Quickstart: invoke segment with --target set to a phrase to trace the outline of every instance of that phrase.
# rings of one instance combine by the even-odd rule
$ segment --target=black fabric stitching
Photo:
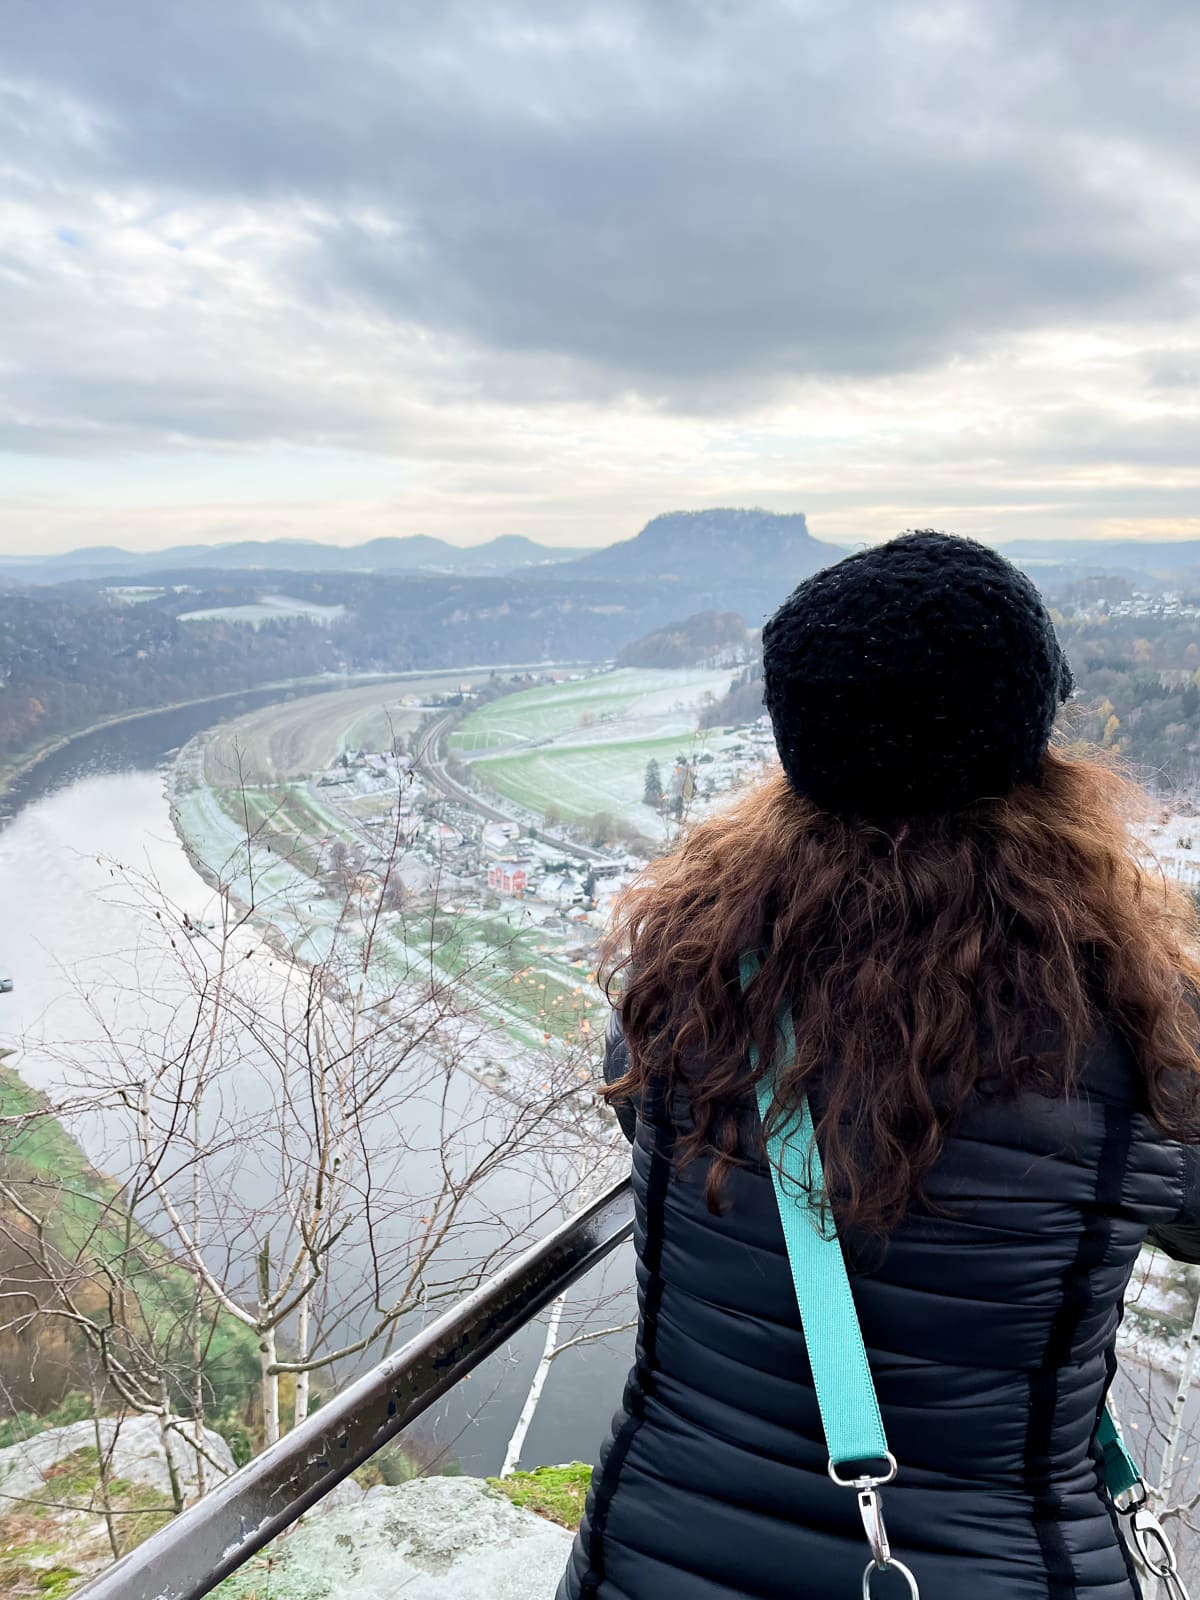
[[[1063,1275],[1062,1296],[1053,1318],[1039,1368],[1029,1375],[1029,1413],[1024,1452],[1023,1475],[1025,1487],[1033,1502],[1033,1523],[1048,1575],[1048,1600],[1077,1600],[1077,1577],[1061,1521],[1064,1509],[1052,1479],[1052,1453],[1060,1368],[1066,1364],[1076,1335],[1092,1301],[1091,1272],[1104,1261],[1111,1240],[1112,1220],[1106,1209],[1120,1205],[1133,1127],[1128,1112],[1117,1106],[1104,1107],[1104,1134],[1097,1167],[1093,1209],[1084,1221],[1074,1258]]]
[[[626,1458],[637,1433],[645,1419],[645,1400],[653,1391],[658,1316],[664,1287],[660,1269],[663,1249],[665,1202],[672,1169],[672,1136],[664,1129],[654,1126],[651,1167],[647,1179],[646,1202],[646,1237],[641,1259],[648,1278],[639,1334],[633,1376],[625,1397],[626,1417],[615,1437],[596,1488],[587,1541],[588,1569],[580,1583],[580,1600],[595,1600],[605,1575],[603,1543],[610,1509]]]

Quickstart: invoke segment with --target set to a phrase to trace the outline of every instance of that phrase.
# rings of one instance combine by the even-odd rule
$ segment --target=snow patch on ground
[[[1169,812],[1140,830],[1142,839],[1165,874],[1193,889],[1200,888],[1200,816]]]

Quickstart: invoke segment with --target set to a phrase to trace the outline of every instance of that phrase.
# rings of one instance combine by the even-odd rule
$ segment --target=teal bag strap
[[[832,1470],[848,1462],[886,1461],[893,1467],[839,1239],[835,1234],[827,1236],[816,1223],[812,1192],[822,1193],[824,1180],[807,1099],[785,1124],[766,1139],[767,1153]],[[794,1056],[795,1036],[790,1010],[781,1007],[776,1022],[779,1057],[786,1062]],[[774,1095],[770,1076],[758,1080],[757,1093],[760,1116],[765,1120]],[[752,951],[741,956],[740,975],[743,991],[759,970],[759,959]],[[751,1046],[751,1067],[758,1069],[758,1051]]]
[[[920,1600],[917,1581],[910,1569],[891,1554],[878,1490],[896,1476],[897,1463],[888,1446],[839,1238],[822,1230],[814,1195],[824,1191],[824,1177],[807,1098],[779,1129],[763,1136],[829,1456],[828,1473],[837,1485],[856,1490],[859,1513],[871,1555],[862,1577],[862,1600],[871,1600],[873,1576],[886,1571],[903,1577],[911,1600]],[[795,1055],[795,1034],[790,1009],[781,1005],[775,1019],[778,1057],[785,1063]],[[740,958],[739,975],[743,992],[761,968],[757,954],[749,950]],[[774,1098],[771,1077],[766,1074],[756,1085],[759,1112],[764,1124]],[[757,1071],[760,1054],[752,1043],[750,1065]],[[855,1463],[857,1472],[845,1477],[837,1468]],[[884,1463],[884,1471],[867,1472],[866,1463]]]
[[[889,1453],[839,1241],[823,1235],[812,1219],[813,1193],[823,1190],[823,1175],[807,1100],[786,1126],[767,1141],[767,1153],[832,1464],[888,1457]],[[1114,1498],[1135,1490],[1144,1480],[1107,1407],[1101,1414],[1096,1437],[1102,1454],[1105,1485]],[[782,1006],[775,1021],[781,1061],[788,1062],[794,1054],[795,1038],[791,1012]],[[740,977],[743,991],[760,969],[759,956],[747,950],[740,959]],[[773,1084],[766,1076],[756,1086],[760,1116],[765,1120],[773,1098]],[[751,1046],[751,1066],[757,1068],[757,1049]]]

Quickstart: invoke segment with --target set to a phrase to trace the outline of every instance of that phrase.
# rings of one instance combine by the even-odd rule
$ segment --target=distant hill
[[[231,544],[174,546],[157,552],[133,552],[114,547],[95,547],[47,557],[0,557],[0,575],[39,585],[77,580],[94,581],[136,576],[152,570],[158,575],[187,570],[298,572],[378,572],[487,576],[506,575],[564,561],[574,554],[515,535],[501,536],[481,544],[461,547],[425,535],[375,539],[356,546],[341,546],[310,540],[245,541]]]
[[[1108,574],[1157,585],[1194,584],[1200,580],[1200,540],[1167,541],[1113,540],[1025,540],[998,544],[999,551],[1022,568],[1047,592],[1087,577]]]
[[[688,512],[672,512],[656,517],[635,537],[571,561],[570,570],[578,576],[637,581],[663,581],[679,585],[695,610],[737,611],[748,625],[755,628],[802,578],[846,556],[845,548],[813,539],[803,513],[780,514],[758,509],[721,508]]]
[[[735,613],[709,611],[696,614],[653,631],[625,646],[617,656],[618,665],[645,668],[676,668],[700,666],[739,665],[747,660],[751,652],[751,638],[740,616]]]
[[[42,585],[77,582],[121,584],[153,577],[159,584],[203,572],[262,574],[375,573],[472,578],[532,578],[585,587],[600,582],[658,585],[664,593],[659,616],[681,616],[706,610],[738,613],[749,627],[757,627],[799,580],[848,553],[842,547],[813,539],[803,513],[779,514],[761,510],[725,508],[690,512],[672,512],[656,517],[633,538],[584,554],[510,535],[465,548],[422,535],[378,539],[350,547],[305,540],[249,541],[224,545],[188,545],[150,553],[103,547],[47,557],[0,557],[0,581]]]
[[[509,534],[469,547],[422,535],[377,538],[355,546],[289,539],[175,546],[156,552],[133,552],[109,545],[49,556],[0,556],[0,589],[17,584],[133,581],[152,573],[160,582],[188,572],[342,574],[369,573],[474,578],[551,577],[556,581],[654,582],[679,592],[667,615],[681,616],[702,611],[738,612],[749,627],[756,627],[801,579],[851,553],[847,547],[812,538],[804,513],[775,513],[759,509],[719,508],[657,515],[634,537],[583,553]],[[1001,543],[996,548],[1028,571],[1045,590],[1059,589],[1089,575],[1112,574],[1158,586],[1200,582],[1200,541],[1026,540]]]

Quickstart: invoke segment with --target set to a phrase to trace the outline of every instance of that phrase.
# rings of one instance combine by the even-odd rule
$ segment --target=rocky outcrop
[[[570,1532],[516,1506],[475,1478],[438,1477],[370,1489],[358,1504],[317,1514],[269,1548],[271,1600],[393,1600],[400,1594],[407,1600],[552,1600],[572,1543]],[[221,1588],[222,1600],[245,1600],[262,1593],[267,1552]]]
[[[97,1424],[87,1420],[48,1430],[18,1444],[0,1450],[0,1488],[6,1501],[37,1498],[70,1460],[84,1454],[94,1462],[97,1457]],[[111,1477],[161,1493],[165,1504],[170,1504],[171,1486],[166,1457],[156,1419],[140,1416],[118,1421],[107,1417],[99,1421],[100,1444],[107,1456]],[[206,1432],[206,1452],[212,1459],[207,1468],[208,1482],[234,1470],[234,1462],[227,1443],[219,1434]],[[185,1497],[195,1497],[197,1478],[194,1453],[181,1443],[176,1448],[176,1466]]]
[[[156,1420],[148,1416],[123,1419],[101,1418],[98,1447],[96,1425],[89,1420],[47,1430],[0,1451],[0,1594],[8,1600],[65,1596],[113,1560],[113,1538],[121,1550],[128,1549],[171,1518],[174,1504],[166,1457]],[[209,1430],[205,1437],[208,1486],[235,1467],[226,1441]],[[174,1457],[185,1498],[196,1496],[195,1455],[181,1443]],[[105,1517],[105,1502],[111,1515],[111,1536]],[[102,1480],[99,1464],[102,1451],[106,1465]]]
[[[348,1481],[219,1589],[223,1600],[260,1600],[268,1589],[272,1600],[427,1600],[552,1600],[567,1559],[572,1535],[564,1528],[518,1506],[477,1478],[437,1477],[363,1491]],[[0,1453],[0,1593],[8,1600],[66,1596],[113,1560],[104,1519],[94,1424],[88,1421],[46,1431]],[[107,1418],[99,1424],[102,1447],[108,1460],[108,1498],[121,1546],[127,1549],[170,1520],[171,1492],[165,1456],[154,1419],[134,1417],[119,1425]],[[225,1441],[209,1432],[207,1451],[230,1472],[234,1465]],[[195,1470],[180,1450],[178,1468],[188,1496],[195,1494]]]

